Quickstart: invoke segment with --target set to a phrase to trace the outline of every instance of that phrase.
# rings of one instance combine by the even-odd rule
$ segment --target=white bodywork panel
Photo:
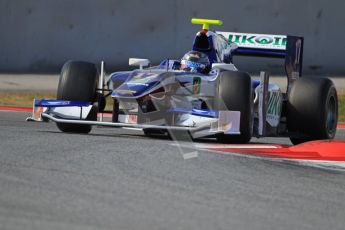
[[[143,67],[148,66],[150,62],[148,59],[133,58],[129,58],[129,65],[132,66],[140,66],[140,69],[143,69]]]
[[[212,69],[220,69],[232,71],[238,71],[238,70],[235,66],[234,64],[217,63],[213,63],[212,65]]]
[[[88,105],[90,106],[80,107],[75,106],[67,107],[53,107],[49,109],[49,113],[65,119],[86,119],[86,118],[90,112],[92,107],[92,105]]]
[[[261,49],[282,50],[286,50],[286,42],[287,36],[285,35],[280,35],[262,34],[244,33],[228,32],[224,32],[218,31],[215,33],[222,35],[227,39],[229,44],[234,43],[235,43],[241,48],[250,48]]]

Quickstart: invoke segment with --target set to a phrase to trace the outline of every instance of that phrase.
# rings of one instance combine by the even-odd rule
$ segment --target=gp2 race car
[[[140,67],[132,71],[115,72],[105,77],[103,61],[99,72],[95,64],[81,61],[68,61],[62,69],[57,92],[57,100],[34,100],[33,116],[27,120],[46,121],[54,121],[62,132],[89,133],[92,125],[115,127],[141,128],[146,135],[162,134],[167,133],[178,138],[186,134],[192,138],[209,137],[216,137],[219,142],[228,143],[248,143],[252,137],[281,136],[289,137],[294,144],[317,139],[332,139],[335,135],[337,123],[338,104],[336,90],[331,80],[324,78],[301,77],[302,70],[303,38],[295,36],[219,32],[209,30],[210,25],[222,25],[221,20],[192,19],[192,24],[203,24],[202,28],[196,35],[192,49],[206,54],[212,67],[208,73],[182,70],[180,60],[166,59],[157,66],[143,67],[149,66],[149,60],[130,58],[128,64]],[[280,58],[285,59],[285,67],[287,79],[287,90],[283,92],[277,84],[270,83],[267,72],[261,71],[259,80],[254,80],[248,73],[239,71],[233,63],[233,59],[238,55]],[[104,121],[96,115],[104,112],[106,99],[110,95],[113,99],[112,121]]]

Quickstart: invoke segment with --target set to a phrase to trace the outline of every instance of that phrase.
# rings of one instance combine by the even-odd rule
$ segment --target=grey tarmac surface
[[[104,128],[94,128],[90,135],[67,134],[59,132],[54,123],[37,123],[24,121],[28,114],[0,111],[0,230],[15,229],[141,229],[246,229],[265,230],[290,229],[345,229],[345,172],[306,167],[287,163],[218,154],[211,152],[199,151],[199,157],[185,161],[171,140],[146,138],[140,131]],[[280,138],[276,142],[290,144],[286,138]],[[344,139],[344,129],[338,133],[337,138]],[[272,142],[272,138],[253,141]]]

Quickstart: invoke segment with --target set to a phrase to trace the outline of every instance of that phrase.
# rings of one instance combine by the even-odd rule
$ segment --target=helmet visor
[[[185,71],[197,71],[199,72],[205,69],[206,67],[206,65],[204,64],[191,61],[187,60],[182,60],[181,63],[181,69]]]

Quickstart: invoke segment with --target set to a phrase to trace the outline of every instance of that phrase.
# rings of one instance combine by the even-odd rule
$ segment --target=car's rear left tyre
[[[80,101],[89,102],[93,103],[96,99],[96,90],[97,84],[98,74],[96,66],[92,63],[76,61],[67,61],[64,65],[61,71],[58,87],[57,94],[57,100],[73,100]],[[57,123],[57,127],[63,132],[84,133],[88,133],[92,130],[90,125],[73,124],[61,123]],[[86,120],[97,120],[97,116],[98,108],[93,106]]]
[[[216,139],[220,142],[225,143],[245,143],[249,142],[252,136],[253,130],[253,103],[252,84],[251,77],[247,73],[234,71],[225,71],[221,72],[218,78],[217,96],[215,102],[215,109],[219,110],[223,110],[240,111],[240,135],[234,135],[218,134]]]
[[[297,134],[297,135],[291,137],[290,139],[293,144],[299,144],[308,141],[323,139],[333,139],[336,132],[338,113],[338,104],[337,93],[333,83],[329,78],[319,78],[303,77],[294,82],[291,88],[288,98],[287,112],[288,114],[288,131]]]

